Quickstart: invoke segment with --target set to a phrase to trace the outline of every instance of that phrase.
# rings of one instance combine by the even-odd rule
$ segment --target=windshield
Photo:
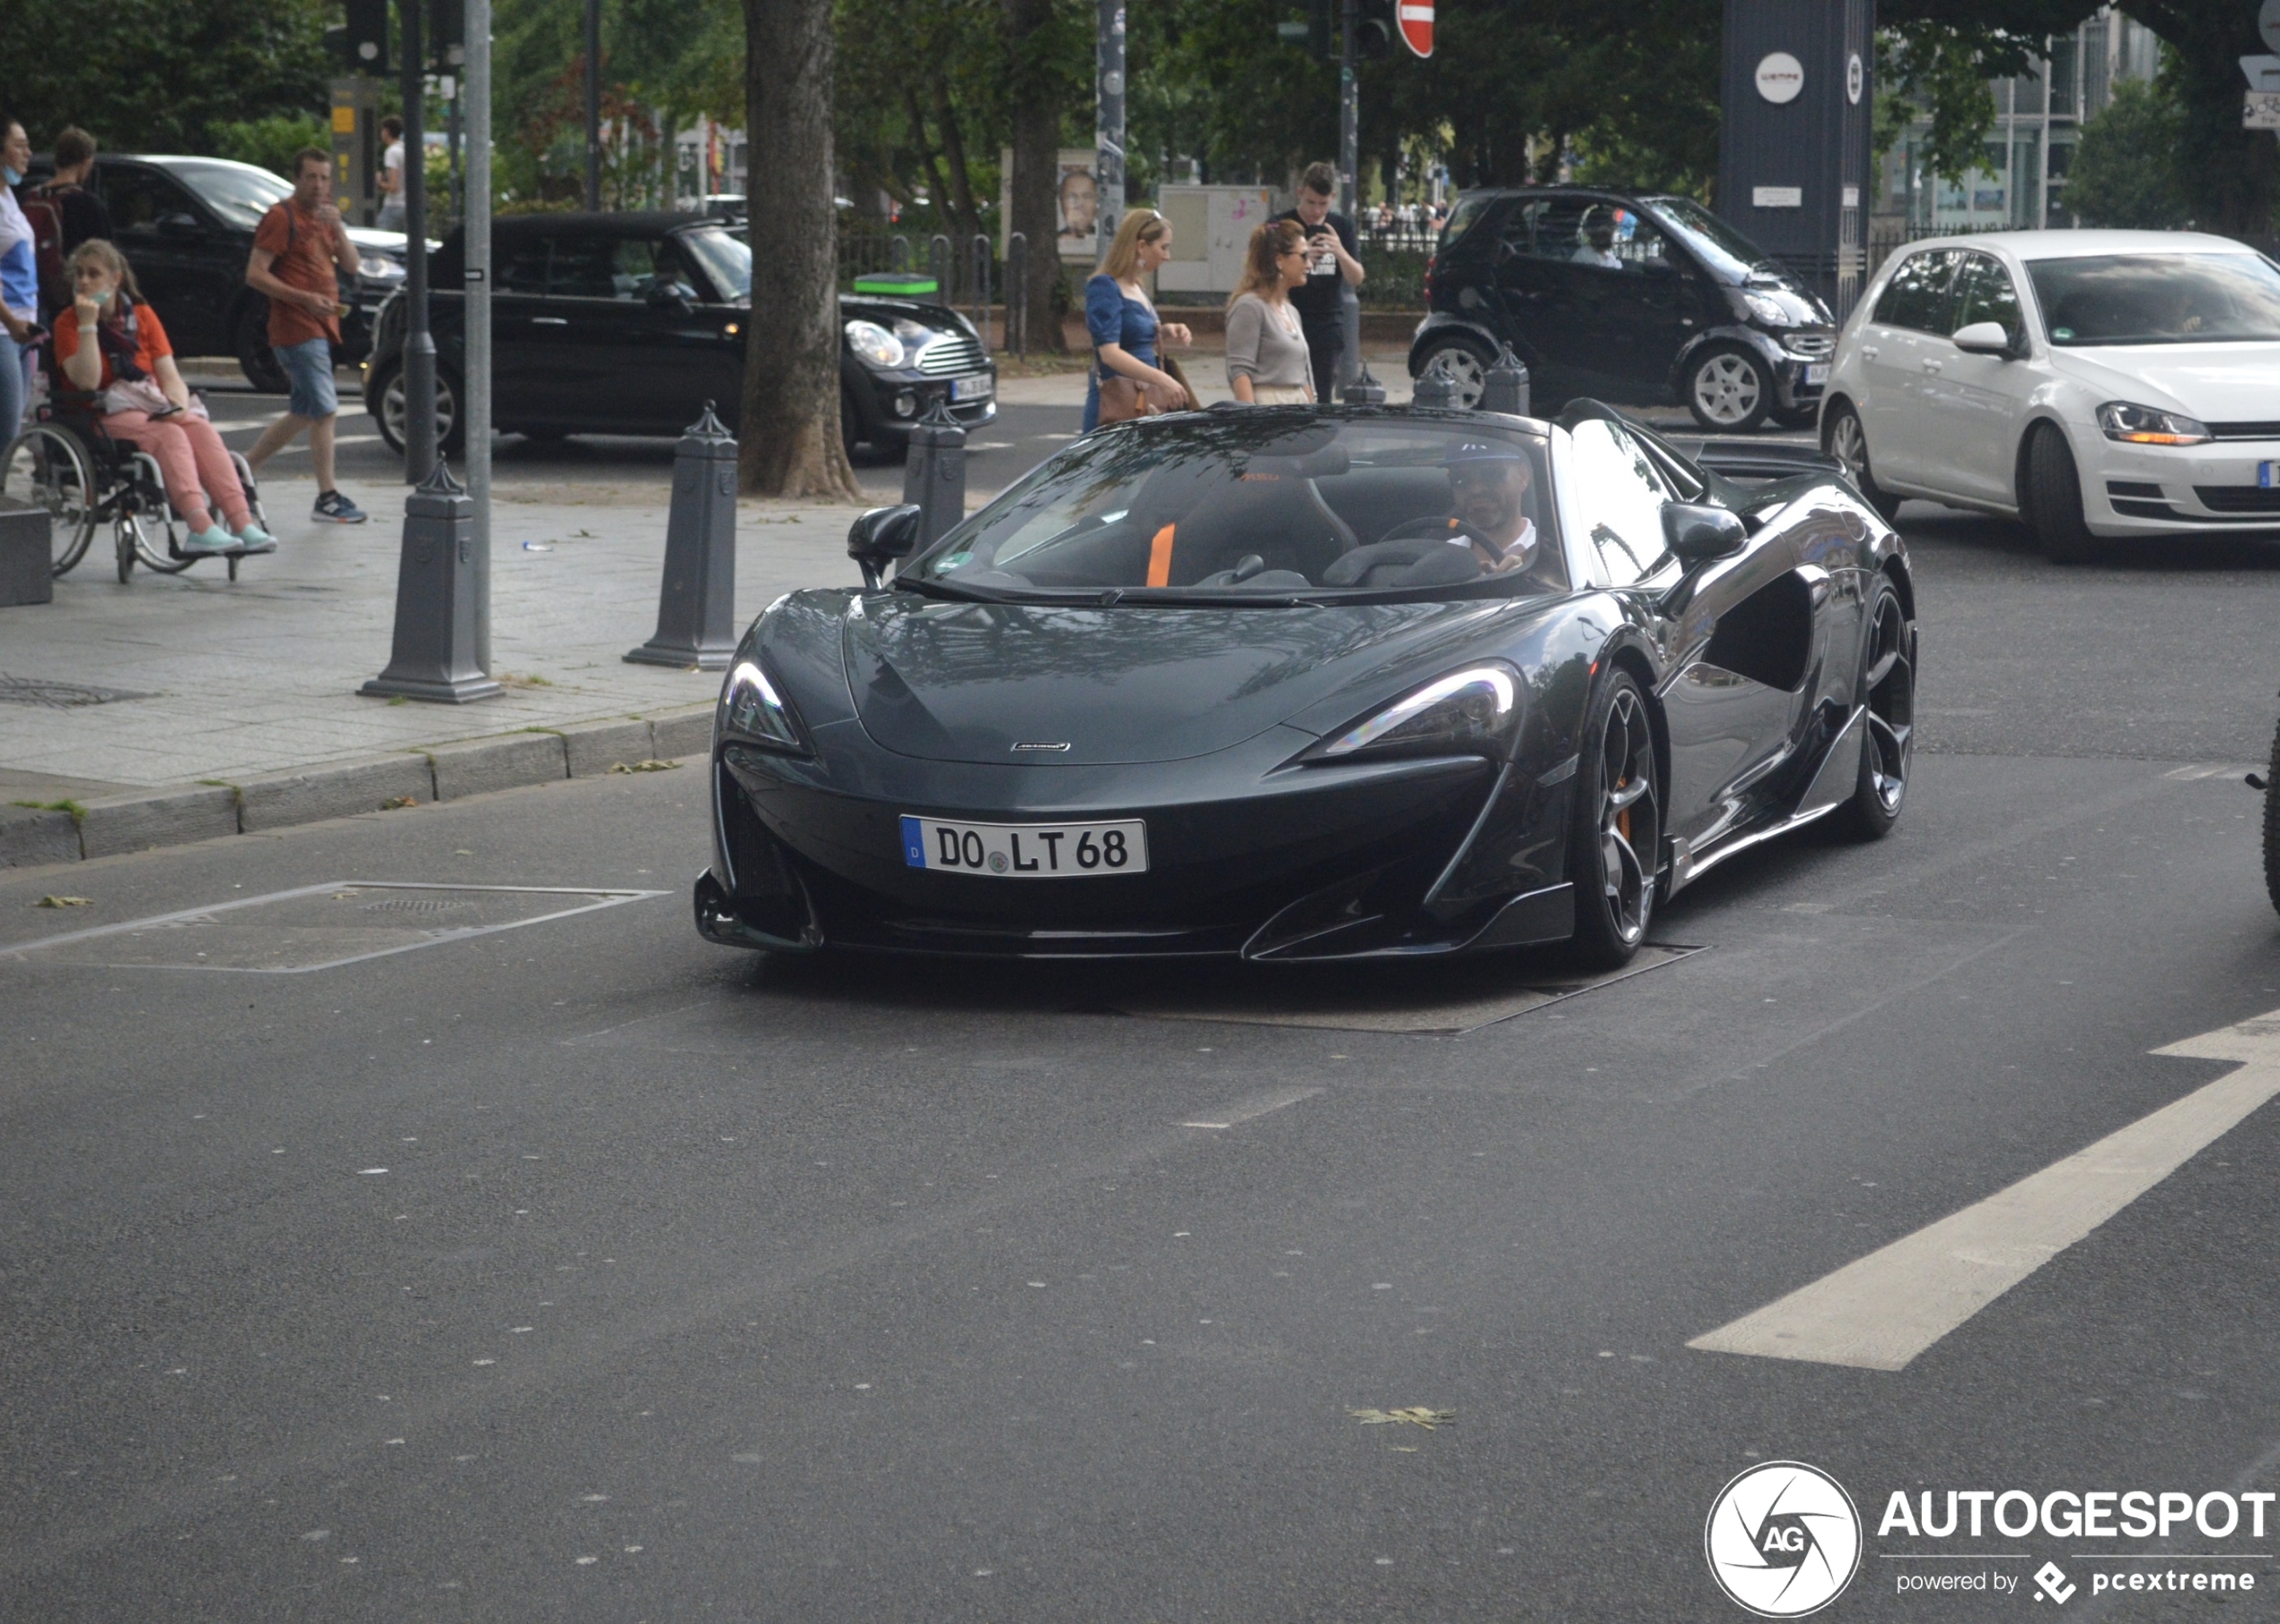
[[[1697,202],[1686,198],[1657,197],[1648,200],[1668,226],[1716,274],[1737,282],[1746,280],[1750,271],[1769,262],[1765,250]]]
[[[2150,254],[2029,260],[2027,268],[2052,343],[2060,347],[2280,339],[2280,272],[2258,255],[2242,254]]]
[[[697,261],[726,303],[741,303],[749,302],[751,280],[751,254],[748,244],[715,229],[687,233],[677,240]]]
[[[1399,590],[1469,597],[1562,592],[1568,584],[1550,526],[1542,439],[1486,424],[1423,422],[1390,417],[1323,418],[1309,409],[1267,408],[1185,415],[1095,434],[1065,449],[953,531],[897,579],[986,595],[1156,593],[1180,599],[1311,598]]]
[[[1491,194],[1461,194],[1443,225],[1437,247],[1443,251],[1458,241],[1478,218],[1492,200]]]
[[[292,194],[291,183],[266,170],[229,162],[206,160],[169,164],[166,170],[187,185],[230,224],[256,229],[270,206]]]

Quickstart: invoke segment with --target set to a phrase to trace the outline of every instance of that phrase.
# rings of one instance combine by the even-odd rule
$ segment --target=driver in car
[[[1485,573],[1497,575],[1527,571],[1538,563],[1541,552],[1537,528],[1528,512],[1532,485],[1532,465],[1527,455],[1516,446],[1494,441],[1459,443],[1444,459],[1451,492],[1451,543],[1471,547]]]
[[[1612,250],[1618,233],[1618,224],[1614,210],[1600,206],[1589,210],[1583,223],[1583,232],[1586,241],[1574,250],[1570,258],[1573,262],[1618,270],[1624,268],[1624,260]]]

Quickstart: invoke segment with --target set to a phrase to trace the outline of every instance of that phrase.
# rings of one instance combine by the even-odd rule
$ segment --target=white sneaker
[[[211,526],[206,530],[191,531],[180,545],[183,552],[190,554],[217,554],[225,552],[236,546],[237,542],[226,531],[218,526]]]

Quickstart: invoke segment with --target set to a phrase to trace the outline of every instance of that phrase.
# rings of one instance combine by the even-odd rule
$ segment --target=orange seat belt
[[[1146,583],[1148,587],[1163,587],[1169,584],[1171,566],[1176,523],[1167,523],[1157,531],[1153,539]]]

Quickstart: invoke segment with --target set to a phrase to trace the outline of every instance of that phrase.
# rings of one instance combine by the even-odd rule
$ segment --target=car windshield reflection
[[[2052,343],[2060,347],[2280,340],[2280,271],[2258,255],[2243,254],[2140,254],[2029,260],[2027,268]]]
[[[1521,431],[1483,424],[1450,424],[1390,417],[1325,417],[1297,408],[1195,414],[1112,429],[1073,444],[960,525],[898,577],[903,584],[995,597],[1127,594],[1136,601],[1307,601],[1391,592],[1411,596],[1497,597],[1565,593],[1569,584],[1552,531],[1543,440]]]
[[[201,160],[178,162],[169,166],[169,171],[186,184],[229,224],[247,229],[256,229],[269,208],[292,193],[291,184],[269,171],[253,166],[219,160]]]
[[[748,244],[718,229],[686,233],[678,241],[695,258],[725,301],[733,303],[749,303],[752,272],[751,254]]]

